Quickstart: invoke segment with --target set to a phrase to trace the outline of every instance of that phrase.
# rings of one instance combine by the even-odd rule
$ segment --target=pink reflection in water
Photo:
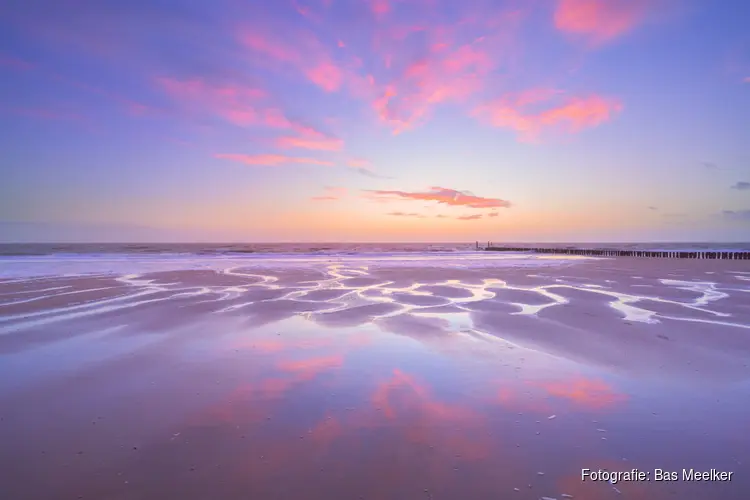
[[[597,410],[608,408],[627,401],[627,395],[616,392],[611,386],[603,381],[589,378],[580,377],[569,381],[554,381],[538,383],[530,382],[531,384],[539,386],[552,396],[568,400],[583,408]]]

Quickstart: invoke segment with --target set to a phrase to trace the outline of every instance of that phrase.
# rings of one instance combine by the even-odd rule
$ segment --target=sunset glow
[[[743,20],[750,18],[748,3],[663,0],[465,0],[294,0],[234,2],[74,2],[11,2],[0,8],[4,40],[0,46],[1,103],[0,226],[3,241],[109,240],[218,241],[747,241],[750,237],[750,40]]]

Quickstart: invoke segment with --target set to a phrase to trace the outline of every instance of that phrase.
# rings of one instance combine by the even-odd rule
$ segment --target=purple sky
[[[749,241],[750,229],[750,3],[742,0],[711,2],[696,0],[280,0],[276,1],[196,0],[6,0],[0,7],[0,237],[4,241],[159,241],[182,240],[211,241],[520,241]]]

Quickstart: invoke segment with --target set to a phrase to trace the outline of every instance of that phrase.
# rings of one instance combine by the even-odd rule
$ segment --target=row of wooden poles
[[[750,260],[750,252],[744,251],[740,252],[720,251],[675,251],[629,250],[607,249],[582,249],[560,248],[517,247],[494,246],[490,241],[483,250],[488,251],[527,252],[550,254],[579,255],[587,256],[638,257],[671,258],[704,259],[745,260]],[[476,244],[477,251],[481,248],[478,241]]]

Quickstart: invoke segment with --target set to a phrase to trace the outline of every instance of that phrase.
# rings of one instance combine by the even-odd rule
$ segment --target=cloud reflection
[[[531,384],[541,388],[551,396],[567,400],[582,408],[594,410],[600,410],[614,406],[624,402],[628,399],[626,395],[618,392],[610,385],[603,381],[581,377],[566,381],[531,382]]]

